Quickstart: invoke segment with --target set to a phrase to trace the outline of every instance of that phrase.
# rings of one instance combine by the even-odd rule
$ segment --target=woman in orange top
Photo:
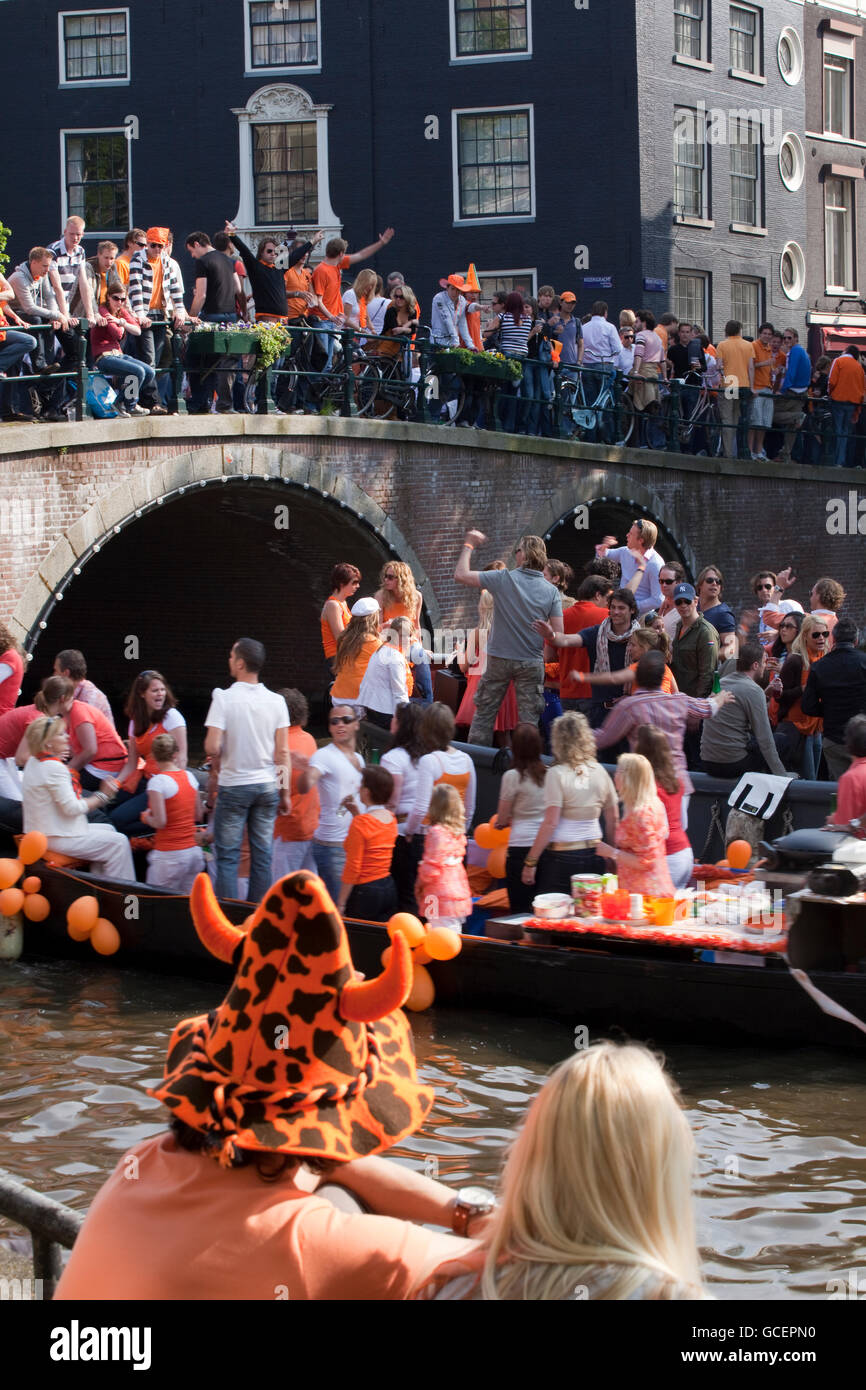
[[[358,601],[351,610],[350,621],[338,641],[334,668],[335,680],[331,688],[332,703],[351,703],[358,700],[361,683],[372,655],[382,643],[379,634],[381,615],[377,600],[368,597]]]
[[[347,599],[354,595],[361,581],[361,571],[350,563],[339,563],[334,566],[331,577],[331,594],[324,604],[320,617],[321,632],[324,653],[333,670],[338,640],[349,623],[350,613]]]
[[[367,766],[362,774],[360,796],[363,810],[354,809],[354,817],[345,842],[345,863],[337,906],[339,913],[369,921],[386,921],[397,909],[397,892],[391,873],[391,860],[397,836],[397,820],[387,804],[393,794],[394,784],[392,774],[380,766]]]
[[[312,851],[312,840],[320,818],[320,796],[315,784],[308,792],[301,792],[300,783],[317,748],[316,740],[306,731],[309,714],[308,702],[302,692],[294,687],[279,691],[287,705],[290,721],[288,739],[292,770],[291,783],[291,813],[277,815],[274,825],[273,840],[272,875],[274,882],[283,876],[305,869],[317,873]]]
[[[172,734],[162,734],[152,738],[151,755],[156,769],[148,784],[148,808],[141,813],[141,820],[155,829],[153,848],[149,853],[146,883],[181,894],[190,893],[195,878],[205,867],[203,851],[197,843],[196,826],[204,817],[199,785],[192,773],[178,763],[179,746]]]
[[[823,722],[820,717],[804,715],[801,703],[802,691],[807,681],[811,664],[825,655],[829,641],[829,628],[825,618],[808,614],[803,620],[798,637],[791,645],[790,653],[781,670],[781,693],[779,697],[779,721],[776,731],[784,734],[788,740],[791,751],[785,761],[787,766],[799,767],[800,775],[807,780],[816,780],[821,757]]]
[[[664,693],[673,694],[678,693],[678,687],[670,666],[671,652],[670,640],[666,632],[648,628],[638,628],[631,634],[627,647],[627,660],[629,664],[620,671],[604,673],[583,673],[581,678],[589,684],[596,685],[625,686],[628,693],[632,693],[637,666],[640,659],[648,650],[660,650],[665,657],[665,674],[660,688]]]
[[[422,601],[421,595],[416,586],[410,566],[404,562],[392,561],[383,566],[380,576],[380,588],[375,597],[382,613],[382,624],[388,622],[397,617],[406,617],[412,622],[414,629],[418,632]]]
[[[120,789],[115,808],[111,814],[112,824],[123,833],[132,836],[147,833],[142,827],[141,813],[148,804],[147,782],[156,772],[156,762],[152,753],[152,742],[157,735],[172,733],[178,745],[177,764],[182,770],[187,765],[187,740],[186,721],[176,706],[176,699],[159,671],[147,670],[138,675],[133,683],[124,710],[129,720],[128,731],[129,743],[126,765],[117,778]]]

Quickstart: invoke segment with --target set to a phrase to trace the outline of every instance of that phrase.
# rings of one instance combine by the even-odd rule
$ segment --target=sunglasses
[[[709,584],[717,585],[721,583],[721,580],[717,577],[711,576],[705,578],[703,582]]]
[[[140,248],[146,247],[149,244],[145,241],[136,241],[134,244]]]
[[[772,590],[774,587],[771,582],[766,582],[764,583],[760,583],[756,586],[756,590]]]
[[[693,600],[682,598],[674,601],[675,606],[691,606]]]
[[[109,294],[108,298],[111,300],[114,300],[120,303],[124,303],[127,302],[125,295],[113,294]]]
[[[829,636],[829,630],[812,630],[811,636],[815,639],[823,639]]]
[[[660,579],[660,584],[666,586],[671,586],[675,584],[676,580],[672,578],[670,579]]]
[[[392,299],[398,299],[402,300],[406,297],[402,294],[392,293]]]
[[[784,622],[779,625],[779,631],[785,629],[797,631],[797,624],[792,622]]]
[[[329,726],[342,724],[343,725],[350,725],[356,722],[358,722],[356,717],[339,716],[329,719]]]

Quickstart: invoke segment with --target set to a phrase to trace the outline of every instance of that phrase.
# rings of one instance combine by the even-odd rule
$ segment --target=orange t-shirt
[[[475,346],[478,351],[483,351],[483,343],[481,329],[481,312],[473,310],[471,313],[466,313],[465,320],[470,335]]]
[[[312,311],[304,298],[297,298],[298,292],[309,293],[313,292],[313,273],[307,268],[297,265],[284,272],[284,280],[286,288],[288,317],[293,318],[304,316]]]
[[[731,378],[741,389],[747,389],[749,384],[748,368],[752,357],[752,344],[738,335],[723,340],[718,347],[717,356],[724,370],[727,384],[731,384]]]
[[[567,647],[558,649],[561,697],[568,699],[592,699],[594,689],[584,681],[577,682],[570,679],[572,670],[584,673],[590,670],[589,653],[582,647]],[[578,601],[563,612],[563,628],[565,633],[572,634],[597,625],[609,617],[608,609],[587,601]]]
[[[333,317],[344,314],[341,292],[341,271],[349,267],[351,263],[348,256],[343,256],[337,265],[321,262],[313,273],[312,282],[314,291],[318,294],[325,309],[316,308],[313,312],[320,318]]]
[[[124,285],[128,285],[130,273],[130,262],[119,256],[115,259],[114,269],[118,277]]]
[[[662,683],[660,687],[663,693],[671,694],[674,693],[674,677],[672,672],[666,664]],[[638,663],[636,662],[629,665],[629,669],[635,677]]]
[[[754,390],[756,391],[770,388],[772,384],[773,354],[771,347],[766,347],[757,338],[751,345],[753,359],[755,364],[753,373],[754,379]]]
[[[275,839],[292,842],[305,842],[312,839],[320,817],[320,801],[318,789],[314,786],[309,792],[302,793],[299,788],[301,769],[295,769],[294,760],[295,754],[311,759],[317,748],[316,740],[299,725],[290,725],[288,732],[289,751],[293,762],[291,781],[291,793],[292,809],[289,814],[278,814],[275,821],[273,835]]]
[[[320,619],[321,632],[325,659],[332,660],[336,653],[337,640],[323,615]],[[344,628],[348,625],[351,615],[348,605],[345,601],[333,600],[338,602],[344,621]]]
[[[156,260],[151,262],[153,275],[151,296],[149,303],[149,307],[156,310],[164,310],[165,303],[163,285],[163,269],[161,256],[157,256]]]
[[[397,822],[393,814],[387,823],[373,814],[362,813],[353,817],[345,842],[345,864],[342,876],[343,883],[354,884],[369,883],[388,876],[390,872],[392,855],[398,832]]]
[[[661,341],[663,346],[665,355],[667,354],[669,340],[666,326],[659,323],[655,327],[654,331]]]
[[[180,1149],[171,1133],[163,1132],[138,1144],[125,1155],[92,1204],[55,1294],[56,1301],[256,1301],[403,1300],[428,1276],[437,1263],[466,1253],[471,1246],[464,1240],[393,1218],[340,1212],[325,1199],[304,1191],[289,1178],[264,1183],[253,1166],[224,1169],[214,1158]]]
[[[351,701],[357,700],[362,680],[372,655],[381,645],[380,638],[371,636],[366,638],[360,652],[352,665],[346,666],[338,673],[331,691],[332,702],[336,703],[339,699]]]
[[[863,403],[866,389],[866,376],[860,362],[845,353],[833,361],[829,376],[828,393],[834,401],[853,403],[859,405]]]

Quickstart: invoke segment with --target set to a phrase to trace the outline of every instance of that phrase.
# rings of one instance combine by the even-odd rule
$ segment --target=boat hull
[[[582,1027],[592,1036],[614,1033],[653,1042],[680,1041],[713,1045],[820,1046],[866,1049],[866,1036],[851,1025],[825,1015],[792,978],[782,962],[768,958],[764,964],[707,963],[684,952],[650,954],[632,946],[587,948],[500,941],[465,935],[461,955],[453,961],[429,965],[436,987],[436,1008],[560,1020],[575,1038]],[[210,956],[199,940],[191,921],[188,899],[142,885],[113,882],[92,875],[35,865],[53,912],[45,922],[25,924],[24,959],[47,955],[93,965],[97,958],[90,943],[72,941],[65,928],[66,908],[81,893],[97,894],[101,914],[117,926],[122,946],[106,965],[229,983],[232,968]],[[380,954],[389,941],[383,926],[349,919],[346,923],[355,966],[370,977],[381,970]],[[817,970],[810,976],[817,987],[857,1016],[866,1017],[866,975]],[[240,926],[252,911],[248,903],[222,901],[225,916]]]

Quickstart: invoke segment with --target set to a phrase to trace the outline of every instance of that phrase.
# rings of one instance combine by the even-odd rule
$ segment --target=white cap
[[[365,617],[377,612],[379,612],[379,605],[376,599],[372,597],[366,597],[358,600],[352,607],[350,611],[352,617]]]

